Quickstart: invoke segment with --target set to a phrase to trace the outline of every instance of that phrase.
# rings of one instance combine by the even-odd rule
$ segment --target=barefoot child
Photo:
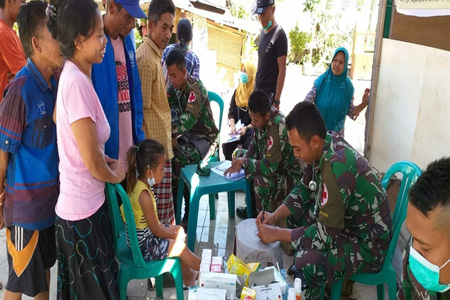
[[[161,182],[164,175],[164,168],[166,160],[165,151],[164,147],[158,142],[150,139],[146,139],[137,146],[132,146],[128,151],[127,156],[129,168],[127,179],[128,193],[134,214],[139,245],[145,261],[154,260],[159,260],[169,257],[179,257],[181,262],[183,282],[185,286],[192,286],[197,278],[201,260],[198,256],[191,252],[185,243],[185,232],[181,226],[161,224],[158,218],[156,207],[156,199],[152,190],[152,186]],[[123,219],[123,208],[121,207]],[[129,245],[128,236],[127,243]]]

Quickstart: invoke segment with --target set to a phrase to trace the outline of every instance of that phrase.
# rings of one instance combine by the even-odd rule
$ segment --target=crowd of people
[[[23,294],[39,299],[49,299],[50,268],[58,261],[57,299],[119,299],[118,269],[105,194],[105,183],[121,184],[128,194],[134,214],[140,250],[146,261],[179,256],[185,286],[195,286],[201,259],[188,249],[185,242],[189,201],[185,201],[185,213],[180,225],[173,224],[181,168],[207,159],[218,147],[219,131],[215,124],[206,88],[199,77],[200,58],[188,47],[193,37],[190,20],[180,19],[177,25],[177,43],[168,46],[174,28],[175,6],[172,0],[151,0],[147,14],[140,8],[138,0],[108,0],[103,2],[106,12],[103,16],[93,0],[31,0],[0,0],[0,183],[0,228],[6,227],[8,275],[4,300],[20,299]],[[294,254],[296,269],[306,281],[305,299],[321,299],[321,287],[360,272],[378,272],[382,266],[392,235],[393,224],[389,202],[374,168],[344,140],[344,124],[347,115],[355,120],[368,104],[371,90],[365,89],[361,104],[353,105],[354,88],[347,74],[349,54],[345,47],[336,49],[328,70],[316,79],[310,93],[285,117],[279,108],[286,74],[287,38],[283,28],[275,21],[275,0],[257,0],[254,12],[262,25],[258,46],[258,62],[246,61],[241,65],[241,80],[231,99],[228,117],[231,132],[241,134],[238,141],[222,145],[225,158],[233,161],[226,174],[244,170],[251,187],[253,212],[262,242],[281,241],[287,251]],[[404,254],[403,284],[398,299],[447,299],[450,286],[450,247],[448,230],[450,199],[450,159],[443,158],[430,164],[411,190],[406,224],[412,235]],[[141,46],[136,51],[131,36],[137,18],[148,18],[148,27]],[[247,207],[237,207],[236,212],[240,218],[247,218]],[[17,21],[20,40],[12,27]]]

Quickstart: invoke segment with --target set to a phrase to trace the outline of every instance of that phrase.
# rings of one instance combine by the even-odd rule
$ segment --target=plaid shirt
[[[146,137],[158,141],[165,147],[167,158],[169,160],[173,158],[173,154],[171,136],[171,114],[166,92],[166,86],[164,80],[164,76],[161,63],[162,50],[158,48],[156,44],[148,37],[144,37],[142,45],[136,50],[136,57],[142,89],[144,118],[143,123],[144,132]]]
[[[185,60],[186,68],[188,72],[188,74],[198,79],[200,78],[199,76],[200,62],[198,56],[191,50],[187,49]],[[169,52],[175,47],[179,45],[180,44],[169,44],[165,49],[162,55],[162,61],[164,76],[167,86],[171,85],[170,84],[169,78],[168,78],[166,62]]]

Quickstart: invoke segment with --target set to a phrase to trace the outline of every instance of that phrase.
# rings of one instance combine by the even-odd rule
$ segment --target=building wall
[[[371,149],[369,159],[372,164],[381,171],[385,171],[394,163],[400,160],[410,160],[418,164],[421,168],[425,168],[431,161],[441,157],[450,155],[450,123],[447,118],[450,114],[450,84],[448,75],[450,68],[450,52],[429,47],[384,38],[380,67],[379,80],[375,102],[373,134],[370,144]]]

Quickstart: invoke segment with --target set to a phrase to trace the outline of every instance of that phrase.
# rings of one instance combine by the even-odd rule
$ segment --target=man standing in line
[[[133,43],[129,34],[134,27],[136,18],[147,18],[140,6],[138,0],[108,0],[106,4],[106,13],[104,17],[104,30],[108,41],[104,58],[101,64],[93,64],[92,81],[101,103],[111,128],[111,134],[105,146],[105,154],[112,158],[120,160],[124,165],[125,171],[128,170],[126,154],[129,148],[146,138],[142,129],[143,117],[141,84],[135,58],[136,57]]]
[[[158,218],[162,224],[174,224],[174,211],[172,189],[172,161],[173,155],[171,133],[171,113],[167,97],[165,81],[161,62],[163,51],[168,44],[173,31],[174,25],[175,6],[171,0],[152,0],[149,5],[148,14],[149,19],[148,24],[148,36],[144,36],[142,45],[137,49],[137,62],[140,76],[142,83],[143,105],[144,116],[143,127],[146,137],[158,141],[165,147],[167,159],[165,169],[165,174],[162,182],[153,187],[156,196],[158,200],[157,205]]]
[[[288,46],[287,37],[283,29],[277,23],[274,16],[275,9],[274,0],[258,0],[253,14],[258,14],[258,18],[263,28],[259,38],[258,49],[258,66],[255,81],[255,89],[262,89],[271,97],[272,103],[275,108],[280,109],[280,100],[284,84],[286,72],[286,61]]]
[[[26,2],[23,0],[0,0],[0,102],[2,99],[4,90],[7,84],[14,76],[26,63],[25,55],[19,39],[17,35],[13,29],[13,25],[16,21],[21,5]]]
[[[59,194],[58,154],[56,140],[56,127],[52,118],[56,100],[57,83],[54,75],[55,69],[62,67],[64,62],[59,45],[52,37],[47,27],[46,1],[30,1],[21,8],[17,18],[20,36],[24,51],[28,59],[26,64],[6,87],[4,100],[0,103],[0,184],[0,228],[6,227],[6,237],[8,269],[8,280],[3,300],[21,299],[23,294],[36,299],[49,299],[50,271],[56,260],[55,227],[55,207]]]

